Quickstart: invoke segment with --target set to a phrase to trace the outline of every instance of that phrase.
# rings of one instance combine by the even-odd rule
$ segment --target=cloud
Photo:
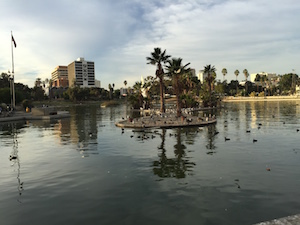
[[[300,30],[298,26],[300,3],[293,0],[288,0],[284,2],[277,0],[270,1],[266,0],[239,1],[235,0],[189,0],[141,1],[135,0],[121,1],[97,0],[80,1],[76,0],[48,1],[31,0],[27,1],[15,0],[17,1],[1,1],[0,6],[3,12],[0,16],[0,39],[1,43],[0,72],[7,70],[11,66],[10,33],[12,29],[18,46],[14,49],[16,78],[18,73],[26,85],[33,86],[36,77],[50,78],[52,70],[58,65],[67,65],[80,56],[96,62],[96,78],[100,80],[105,89],[109,83],[115,83],[117,88],[123,86],[123,81],[127,79],[129,87],[142,76],[153,75],[156,67],[146,64],[146,59],[156,46],[167,50],[167,54],[183,58],[184,63],[190,62],[192,67],[198,71],[208,64],[216,65],[218,76],[222,78],[221,69],[226,66],[228,73],[228,79],[235,79],[234,70],[238,68],[241,72],[246,67],[250,73],[262,71],[281,73],[291,72],[291,69],[300,70],[298,65],[300,40],[299,38]]]

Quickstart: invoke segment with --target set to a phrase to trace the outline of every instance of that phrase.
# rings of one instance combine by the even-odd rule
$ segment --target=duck
[[[251,131],[250,130],[246,130],[246,133],[250,133]]]
[[[17,157],[16,155],[10,155],[9,158],[10,160],[14,160],[18,158]]]
[[[226,137],[225,136],[225,141],[229,141],[231,139]]]
[[[257,139],[253,139],[253,143],[258,141],[257,140]]]

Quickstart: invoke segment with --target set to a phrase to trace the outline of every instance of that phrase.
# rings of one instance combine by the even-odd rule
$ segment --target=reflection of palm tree
[[[162,130],[162,142],[159,148],[160,150],[161,148],[161,154],[159,154],[160,160],[152,162],[154,167],[153,170],[154,174],[164,178],[167,177],[174,177],[178,179],[183,178],[186,176],[185,172],[190,170],[195,164],[185,159],[185,153],[184,149],[187,148],[181,142],[181,130],[177,128],[177,132],[176,136],[177,138],[177,142],[174,146],[175,150],[174,151],[176,158],[170,158],[168,159],[166,155],[165,142],[165,138],[166,130]]]
[[[208,126],[207,129],[208,129],[207,138],[208,143],[207,143],[206,147],[208,150],[207,154],[214,154],[215,152],[214,150],[216,147],[214,143],[215,142],[215,138],[218,132],[217,133],[215,125],[210,125],[212,126]]]
[[[14,166],[16,163],[18,167],[17,170],[17,175],[18,187],[19,195],[21,195],[23,190],[23,182],[21,182],[20,175],[20,160],[18,154],[18,149],[17,132],[17,128],[13,125],[12,129],[13,139],[13,149],[11,154],[12,158],[10,160],[14,162]],[[20,199],[16,200],[21,203]]]

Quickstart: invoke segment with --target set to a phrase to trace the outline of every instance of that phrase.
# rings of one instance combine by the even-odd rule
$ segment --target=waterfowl
[[[250,130],[246,130],[246,133],[250,133],[251,131]]]
[[[16,155],[10,155],[9,158],[10,160],[14,160],[18,158],[17,157]]]
[[[225,136],[225,141],[229,141],[231,139],[226,137]]]
[[[257,140],[257,139],[253,139],[253,143],[258,141]]]

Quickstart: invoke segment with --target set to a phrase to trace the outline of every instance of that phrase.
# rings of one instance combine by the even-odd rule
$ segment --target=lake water
[[[0,124],[0,225],[31,224],[29,225],[78,224],[120,224],[124,225],[141,224],[189,224],[224,225],[249,224],[300,213],[300,131],[300,101],[283,101],[281,102],[255,102],[225,103],[223,109],[214,112],[218,120],[216,125],[201,128],[177,129],[152,129],[145,132],[134,132],[130,129],[121,130],[113,124],[126,115],[126,107],[100,108],[100,106],[76,106],[68,108],[71,114],[71,118],[51,122],[39,121]],[[17,159],[9,160],[11,154],[17,155]]]

